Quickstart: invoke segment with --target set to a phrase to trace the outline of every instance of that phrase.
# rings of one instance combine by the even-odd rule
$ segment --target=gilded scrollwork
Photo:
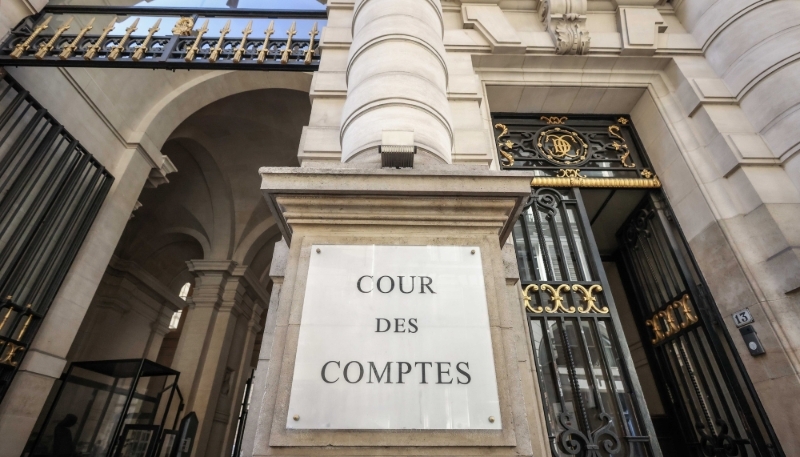
[[[685,328],[699,321],[698,317],[694,313],[690,305],[690,299],[688,294],[684,294],[682,298],[672,304],[673,309],[678,310],[681,314],[683,318],[683,322],[680,324],[681,328]]]
[[[653,337],[651,340],[652,344],[658,344],[667,339],[678,334],[681,330],[685,329],[699,321],[690,304],[690,298],[688,294],[684,294],[680,299],[673,302],[668,305],[663,309],[654,313],[651,319],[645,321],[645,325],[652,329]]]
[[[529,284],[523,291],[522,297],[525,305],[526,310],[533,313],[539,313],[543,312],[543,308],[540,306],[532,306],[531,301],[530,291],[538,291],[539,289],[538,285],[534,284]]]
[[[576,284],[572,286],[572,290],[580,293],[583,295],[581,299],[584,304],[585,304],[583,308],[578,308],[578,312],[584,314],[593,313],[607,314],[610,309],[606,306],[598,307],[597,303],[597,299],[593,292],[595,293],[602,292],[602,287],[596,284],[590,285],[588,289],[582,285]]]
[[[630,168],[635,168],[636,164],[629,160],[630,155],[630,151],[627,144],[626,140],[620,135],[620,126],[611,124],[608,128],[609,135],[620,140],[621,144],[615,141],[611,145],[613,148],[621,153],[620,158],[623,167]]]
[[[595,284],[589,286],[588,288],[578,284],[573,285],[565,284],[554,285],[546,284],[531,284],[526,286],[522,293],[522,297],[525,308],[528,312],[535,313],[576,313],[587,314],[591,313],[604,314],[610,313],[608,306],[598,306],[597,301],[597,293],[602,292],[602,286]],[[549,296],[549,306],[535,306],[530,293],[540,291],[546,292]],[[564,294],[568,294],[571,290],[580,294],[582,305],[577,307],[571,305],[567,306],[565,303],[566,298]]]
[[[506,125],[500,124],[496,124],[495,127],[497,129],[502,129],[502,132],[498,135],[496,140],[497,142],[498,150],[505,160],[504,165],[509,166],[513,166],[515,161],[511,151],[515,143],[507,139],[508,135],[508,129]]]
[[[610,118],[604,122],[594,117],[542,115],[535,120],[518,116],[511,116],[507,119],[500,117],[495,119],[496,142],[500,164],[502,168],[527,169],[538,171],[530,182],[533,187],[633,188],[661,188],[661,182],[652,170],[631,138],[635,133],[624,130],[631,128],[629,120],[625,117]]]
[[[550,293],[550,301],[554,305],[545,307],[545,311],[548,313],[557,313],[561,310],[566,313],[575,313],[575,307],[573,306],[566,307],[564,304],[564,297],[560,294],[563,292],[569,292],[570,288],[568,284],[561,284],[554,288],[554,287],[548,284],[542,284],[540,289]]]
[[[538,132],[536,146],[541,154],[550,162],[559,165],[579,165],[585,163],[588,157],[589,149],[589,145],[582,135],[570,128],[564,127],[555,127],[553,128],[543,129]]]
[[[549,125],[562,125],[569,119],[565,116],[561,117],[557,116],[541,116],[541,120],[546,122]]]

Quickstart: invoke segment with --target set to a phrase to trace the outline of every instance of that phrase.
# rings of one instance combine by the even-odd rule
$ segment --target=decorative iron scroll
[[[500,163],[503,169],[523,170],[534,170],[531,186],[535,187],[649,188],[660,188],[661,184],[644,155],[639,153],[638,140],[628,118],[620,117],[577,116],[573,117],[545,115],[495,114],[493,119],[497,135],[497,145]]]
[[[315,21],[306,37],[301,37],[295,20],[286,31],[286,36],[278,39],[274,19],[266,26],[268,18],[305,19],[309,17],[325,19],[325,12],[309,12],[293,15],[299,12],[265,11],[251,11],[245,16],[234,11],[210,11],[189,16],[178,16],[173,9],[147,8],[143,9],[61,7],[56,9],[51,7],[25,20],[13,30],[0,47],[0,65],[17,66],[76,66],[142,68],[187,69],[287,70],[312,71],[318,68],[321,53],[318,46],[319,24]],[[209,25],[220,16],[228,16],[242,23],[233,28],[230,18],[223,26]],[[263,19],[264,29],[255,30],[251,18]],[[142,16],[133,18],[130,11],[140,12]],[[151,26],[139,27],[140,21]],[[99,27],[96,20],[104,20]],[[173,26],[162,26],[162,21]]]

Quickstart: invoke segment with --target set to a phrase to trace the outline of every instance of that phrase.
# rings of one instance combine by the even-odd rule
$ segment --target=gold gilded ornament
[[[26,40],[21,43],[16,45],[14,49],[10,54],[11,58],[16,59],[20,58],[29,48],[33,40],[43,31],[48,28],[50,22],[53,16],[48,16],[40,25],[35,28],[33,32]]]

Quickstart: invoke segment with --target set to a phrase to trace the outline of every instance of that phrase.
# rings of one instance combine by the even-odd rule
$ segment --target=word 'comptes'
[[[355,384],[363,381],[367,383],[404,384],[413,371],[417,372],[414,378],[421,384],[444,384],[469,384],[472,378],[468,372],[469,362],[386,362],[382,367],[371,361],[364,363],[357,361],[351,361],[344,364],[340,361],[328,361],[322,366],[320,374],[323,381],[328,384],[335,384],[341,379],[350,384]],[[372,275],[363,275],[356,281],[357,291],[366,294],[376,291],[385,295],[396,290],[404,294],[410,294],[416,290],[420,293],[437,294],[433,289],[433,279],[428,276],[397,276],[397,281],[392,276],[380,276],[376,281]],[[385,318],[376,318],[377,325],[376,333],[385,333],[394,327],[394,333],[416,333],[419,329],[416,318],[403,319],[397,318],[393,322]],[[410,278],[406,283],[408,290],[404,286],[404,278]],[[453,365],[457,373],[450,373]],[[392,382],[393,365],[395,377]]]

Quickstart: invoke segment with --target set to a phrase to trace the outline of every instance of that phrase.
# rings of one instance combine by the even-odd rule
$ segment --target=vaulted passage
[[[271,89],[241,93],[216,101],[188,117],[170,136],[162,150],[174,166],[165,183],[142,190],[138,208],[132,214],[68,355],[68,362],[146,358],[180,372],[178,381],[184,412],[195,411],[199,420],[197,448],[215,456],[230,453],[238,431],[240,407],[257,358],[272,287],[269,272],[275,246],[282,237],[258,189],[260,180],[257,170],[261,166],[297,166],[296,154],[302,128],[309,116],[308,94],[298,91]],[[96,429],[93,417],[69,409],[82,403],[79,397],[69,402],[61,403],[46,425],[42,416],[29,444],[35,453],[48,451],[56,425],[68,413],[78,418],[76,443],[103,451],[110,441],[109,431]],[[154,418],[144,413],[155,400],[143,393],[138,411],[126,424],[149,424]],[[166,421],[171,429],[177,409],[173,407]],[[81,395],[99,395],[101,391],[83,390]],[[94,402],[94,408],[102,408],[101,395]]]

